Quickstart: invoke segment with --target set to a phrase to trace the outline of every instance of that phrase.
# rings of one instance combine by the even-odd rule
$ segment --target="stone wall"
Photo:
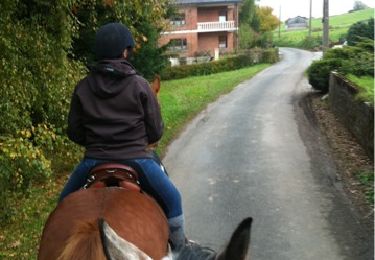
[[[360,144],[366,151],[369,157],[373,160],[374,152],[374,107],[369,103],[356,100],[354,97],[357,92],[356,87],[342,76],[336,72],[332,72],[330,76],[329,87],[329,100],[332,110],[336,116],[349,130],[353,134]]]

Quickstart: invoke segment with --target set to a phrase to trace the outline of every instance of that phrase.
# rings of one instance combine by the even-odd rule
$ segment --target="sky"
[[[309,17],[309,12],[310,0],[261,0],[256,3],[261,6],[269,6],[274,9],[273,14],[279,18],[279,10],[281,5],[281,20],[284,21],[288,19],[293,17],[300,16]],[[355,0],[329,0],[329,16],[337,15],[346,13],[353,8]],[[323,16],[323,0],[312,0],[312,17],[317,18]],[[360,0],[365,4],[370,7],[375,7],[375,0]]]

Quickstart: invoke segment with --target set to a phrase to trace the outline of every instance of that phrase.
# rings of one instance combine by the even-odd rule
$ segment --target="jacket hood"
[[[90,75],[88,78],[90,88],[95,94],[97,96],[101,98],[109,98],[117,95],[127,86],[120,83],[123,79],[137,74],[136,70],[130,63],[123,59],[118,59],[116,60],[104,60],[90,67]]]

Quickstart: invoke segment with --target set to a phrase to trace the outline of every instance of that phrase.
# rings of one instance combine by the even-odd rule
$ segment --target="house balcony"
[[[208,32],[227,31],[234,31],[238,29],[238,28],[235,27],[235,21],[227,21],[223,22],[209,22],[197,23],[197,28],[198,32]]]

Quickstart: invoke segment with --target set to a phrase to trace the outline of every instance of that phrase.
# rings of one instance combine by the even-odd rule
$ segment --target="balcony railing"
[[[197,28],[198,32],[206,32],[225,31],[233,31],[238,29],[235,26],[235,22],[233,21],[227,21],[225,22],[211,22],[197,23]]]

